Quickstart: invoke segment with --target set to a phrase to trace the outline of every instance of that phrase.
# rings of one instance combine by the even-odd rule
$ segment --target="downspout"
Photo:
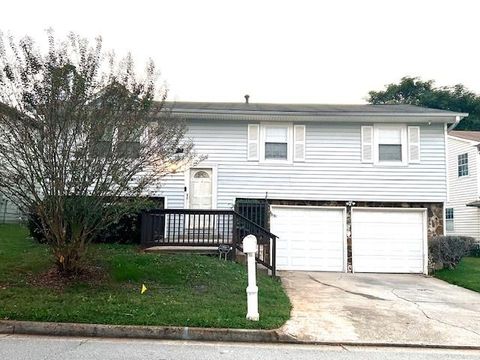
[[[450,200],[449,173],[449,165],[448,167],[449,159],[449,155],[448,132],[448,126],[446,123],[444,126],[444,133],[445,155],[445,170],[446,198],[444,202],[443,203],[443,234],[445,237],[446,233],[446,207],[447,207]]]
[[[456,116],[455,118],[455,122],[446,130],[449,131],[450,131],[456,128],[457,124],[458,125],[462,118],[461,116]]]

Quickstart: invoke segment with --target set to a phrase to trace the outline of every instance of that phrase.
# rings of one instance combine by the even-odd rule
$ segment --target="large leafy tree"
[[[0,191],[27,211],[35,214],[47,243],[51,246],[59,270],[64,274],[81,271],[88,243],[104,228],[138,205],[138,199],[147,197],[152,190],[159,189],[161,178],[179,166],[195,161],[192,142],[185,136],[186,128],[184,122],[174,118],[165,106],[166,89],[158,86],[158,75],[153,62],[148,63],[145,74],[137,76],[131,55],[117,61],[113,53],[104,53],[100,37],[92,43],[73,33],[64,40],[58,41],[50,30],[48,50],[43,55],[30,36],[18,41],[0,34]]]
[[[368,102],[374,104],[408,104],[428,107],[446,110],[469,113],[469,116],[460,123],[457,128],[459,130],[480,130],[480,96],[469,90],[460,84],[452,86],[436,87],[433,80],[423,81],[417,77],[403,77],[398,84],[393,83],[386,85],[385,90],[369,92]]]

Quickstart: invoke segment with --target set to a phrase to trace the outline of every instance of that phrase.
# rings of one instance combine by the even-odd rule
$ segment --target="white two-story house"
[[[166,209],[232,209],[241,201],[267,201],[270,211],[265,226],[278,237],[276,248],[277,269],[294,270],[411,273],[426,273],[428,261],[428,240],[434,236],[444,234],[444,211],[447,198],[447,127],[457,123],[467,114],[403,105],[301,105],[238,103],[198,103],[182,102],[174,104],[173,113],[186,120],[197,152],[207,158],[193,168],[181,169],[165,178],[164,184],[155,195],[164,197]]]
[[[479,152],[480,146],[480,132],[474,131],[450,131],[448,138],[448,151],[449,165],[448,174],[449,188],[448,201],[446,207],[446,232],[450,235],[459,235],[470,236],[480,240],[480,174],[479,170],[480,158]]]

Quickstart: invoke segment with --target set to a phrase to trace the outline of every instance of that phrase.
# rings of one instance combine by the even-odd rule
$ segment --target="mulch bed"
[[[87,267],[79,273],[63,274],[58,271],[56,267],[53,267],[47,271],[42,273],[30,276],[28,282],[34,286],[48,288],[56,290],[62,290],[73,283],[87,283],[91,285],[100,284],[107,276],[104,268],[91,266],[92,267]]]

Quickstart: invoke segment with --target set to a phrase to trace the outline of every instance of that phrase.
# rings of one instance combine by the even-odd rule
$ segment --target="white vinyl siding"
[[[218,165],[218,208],[231,208],[235,198],[265,198],[267,192],[269,198],[289,199],[378,201],[422,201],[442,202],[446,200],[444,124],[421,125],[421,164],[410,164],[404,167],[394,166],[375,166],[371,163],[362,162],[362,124],[351,123],[307,122],[305,136],[305,162],[281,163],[269,163],[254,161],[247,161],[248,122],[238,121],[192,120],[189,124],[188,136],[193,139],[197,153],[206,155],[207,159],[200,166],[206,163]],[[166,179],[162,193],[167,195],[169,207],[179,207],[183,204],[184,192],[184,179],[179,173]]]
[[[160,187],[151,190],[151,196],[156,196],[165,197],[165,207],[170,208],[186,208],[186,201],[185,188],[189,186],[188,182],[185,178],[185,172],[177,172],[172,174],[166,175],[163,179]]]
[[[460,235],[471,236],[480,239],[480,209],[473,207],[467,207],[466,204],[479,199],[479,179],[478,166],[479,158],[476,143],[455,138],[448,136],[448,154],[449,158],[448,165],[449,195],[449,199],[446,208],[452,208],[454,216],[454,230],[446,229],[446,233],[450,235]],[[458,156],[464,154],[468,154],[468,176],[458,176]]]

